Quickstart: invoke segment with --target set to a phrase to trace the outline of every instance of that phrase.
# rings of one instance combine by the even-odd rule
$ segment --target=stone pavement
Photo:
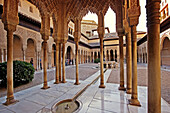
[[[94,68],[98,66],[98,64],[91,63],[87,63],[85,64],[79,64],[79,78],[80,80],[84,80],[88,78],[90,76],[97,72],[100,69],[98,68]],[[38,85],[43,83],[43,70],[39,70],[41,71],[36,71],[34,77],[33,81],[30,82],[30,83],[14,88],[14,91],[15,93],[22,90],[33,87],[34,86]],[[71,66],[66,66],[66,79],[70,79],[75,80],[76,75],[75,70],[76,72],[76,68],[75,65],[69,65]],[[53,69],[48,69],[47,72],[48,76],[47,74],[47,80],[50,81],[55,79],[55,68],[51,68]],[[6,95],[6,88],[0,88],[0,97],[2,97]]]
[[[162,66],[161,71],[161,94],[164,99],[170,104],[170,81],[169,83],[170,79],[170,69],[166,68],[165,70]],[[145,64],[139,64],[137,65],[138,81],[138,86],[147,86],[148,84],[147,69],[147,65]],[[119,68],[117,69],[113,69],[107,82],[110,83],[114,83],[119,84],[120,78],[119,74],[120,72]],[[123,67],[125,67],[124,69],[125,85],[126,83],[126,65]]]
[[[62,100],[71,99],[75,97],[78,93],[88,85],[90,86],[76,99],[82,103],[81,108],[78,112],[79,113],[147,113],[147,87],[140,86],[138,87],[139,97],[139,101],[141,102],[142,106],[143,107],[139,107],[128,105],[128,104],[127,98],[128,100],[131,96],[125,93],[126,92],[120,91],[118,89],[119,84],[105,83],[106,87],[107,88],[103,89],[98,88],[100,79],[93,84],[89,84],[91,83],[100,75],[99,71],[94,74],[85,80],[84,81],[80,81],[81,85],[74,85],[74,81],[72,80],[68,80],[67,78],[67,83],[53,84],[54,81],[50,81],[49,84],[52,87],[46,90],[39,89],[43,86],[42,85],[38,85],[28,89],[18,92],[14,94],[16,99],[20,101],[19,102],[15,104],[7,106],[1,104],[5,101],[5,97],[0,98],[0,113],[50,113],[51,107],[56,103],[61,101]],[[170,111],[170,107],[168,103],[162,99],[162,113],[169,113]],[[107,81],[112,70],[108,69],[105,73],[105,82]]]

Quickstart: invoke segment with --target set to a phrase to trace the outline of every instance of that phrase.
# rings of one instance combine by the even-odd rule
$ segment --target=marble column
[[[7,49],[5,49],[5,62],[7,62]]]
[[[1,61],[4,62],[4,51],[5,50],[1,49]]]
[[[43,55],[44,53],[43,57],[44,55],[43,62],[43,69],[44,79],[44,83],[42,89],[47,89],[51,87],[48,86],[47,77],[47,68],[48,64],[46,63],[48,63],[47,58],[47,40],[44,40],[43,43],[43,48],[44,46],[43,50],[44,49],[43,53],[44,51]]]
[[[50,88],[48,85],[47,78],[47,74],[48,60],[47,45],[47,40],[49,39],[50,33],[50,17],[49,13],[45,12],[43,13],[45,14],[41,15],[41,28],[40,32],[43,40],[43,48],[44,46],[43,50],[44,48],[43,53],[44,54],[43,57],[44,57],[43,60],[43,67],[44,81],[42,89],[46,89]]]
[[[38,52],[39,61],[39,65],[38,69],[42,70],[41,69],[41,63],[40,65],[41,61],[40,63],[41,55],[40,53],[42,52]]]
[[[4,28],[7,32],[7,59],[6,57],[7,61],[7,95],[6,102],[3,104],[6,105],[12,104],[17,102],[18,101],[14,99],[14,97],[13,92],[14,94],[13,87],[13,32],[16,31],[16,27],[19,23],[18,10],[18,5],[12,5],[14,4],[18,4],[18,1],[17,0],[13,0],[12,2],[9,0],[4,0],[4,4],[3,4],[5,7],[3,11],[2,17],[2,21],[4,25]]]
[[[27,60],[26,59],[26,50],[23,50],[23,61]]]
[[[56,75],[54,84],[59,84],[59,44],[60,43],[56,42]]]
[[[141,106],[139,101],[138,98],[137,83],[137,40],[136,31],[136,27],[135,25],[131,27],[131,32],[132,46],[132,91],[131,100],[130,98],[129,102],[131,105]]]
[[[130,61],[132,61],[131,46],[131,35],[129,31],[126,35],[126,69],[127,79],[126,92],[127,94],[131,94],[132,92],[132,62]]]
[[[95,52],[93,50],[93,64],[94,62],[94,56]]]
[[[39,54],[37,50],[36,55],[37,63],[36,67],[37,65],[36,69],[37,67],[36,71],[37,70],[39,69]]]
[[[147,29],[148,33],[147,37],[148,41],[147,45],[148,51],[148,113],[161,113],[161,68],[160,47],[160,19],[159,21],[160,15],[160,11],[159,13],[160,8],[160,4],[161,0],[155,0],[157,1],[151,0],[147,0],[146,11],[147,9]]]
[[[119,48],[120,58],[119,56],[120,60],[120,83],[119,90],[126,90],[126,88],[124,86],[124,60],[123,47],[123,37],[124,33],[123,35],[123,29],[121,33],[118,32],[119,38]]]
[[[134,2],[133,0],[129,2],[130,6],[128,9],[128,17],[129,21],[128,21],[131,28],[131,38],[132,42],[131,40],[132,44],[132,91],[131,100],[130,98],[129,103],[130,105],[141,106],[139,101],[138,98],[137,83],[137,33],[136,28],[139,22],[140,11],[139,0],[135,0]],[[135,10],[135,14],[134,12]],[[134,3],[135,2],[137,3]]]
[[[14,97],[13,92],[14,94],[13,87],[13,31],[9,30],[7,30],[7,95],[6,102],[3,104],[8,105],[14,103],[15,103],[17,102],[18,101],[14,99]]]
[[[62,67],[62,83],[66,83],[66,82],[65,78],[66,80],[65,75],[65,43],[64,41],[63,46],[62,51],[63,49],[62,54],[63,58]]]
[[[79,18],[75,18],[74,22],[75,20],[75,24],[74,28],[75,26],[74,38],[76,49],[76,80],[75,85],[79,85],[80,84],[79,81],[79,74],[78,65],[79,67],[78,62],[79,58],[78,54],[79,56],[78,52],[78,48],[81,35],[81,19]]]
[[[99,88],[105,88],[104,81],[104,71],[103,68],[104,70],[103,61],[103,40],[105,32],[104,23],[104,15],[101,10],[100,12],[99,10],[98,15],[98,26],[97,31],[99,36],[100,42],[100,84]]]
[[[59,43],[59,82],[63,81],[62,80],[61,73],[61,43]]]
[[[52,67],[51,62],[51,58],[52,52],[48,52],[48,69],[51,69]]]
[[[79,85],[80,84],[79,81],[79,76],[78,63],[78,41],[76,41],[76,80],[75,85]]]

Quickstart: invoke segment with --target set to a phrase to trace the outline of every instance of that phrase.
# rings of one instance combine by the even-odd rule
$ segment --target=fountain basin
[[[81,103],[79,101],[70,99],[66,99],[68,100],[63,100],[57,103],[52,106],[52,113],[75,113],[79,111],[80,109],[80,107]]]

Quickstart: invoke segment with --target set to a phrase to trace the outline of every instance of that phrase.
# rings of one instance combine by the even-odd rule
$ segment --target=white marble
[[[36,93],[36,94],[30,96],[26,98],[25,99],[25,100],[33,102],[44,106],[48,104],[54,100],[55,100],[55,98],[50,96],[45,95],[40,93]]]
[[[7,109],[3,109],[1,110],[0,108],[0,113],[14,113],[14,112]]]
[[[89,108],[86,113],[117,113],[115,112],[111,112],[99,109],[91,108]]]
[[[118,102],[110,101],[106,101],[95,99],[93,99],[89,107],[90,107],[103,110],[112,112],[123,113],[129,113],[128,110],[127,104],[120,103]]]
[[[18,113],[35,113],[41,109],[43,108],[43,106],[35,103],[34,102],[26,101],[28,100],[23,100],[19,102],[18,102],[15,104],[8,106],[7,108],[12,111]]]
[[[111,101],[123,103],[127,103],[126,98],[124,93],[116,94],[111,93],[107,93],[103,92],[105,93],[98,92],[98,94],[97,92],[94,98],[97,99],[99,99],[103,101]]]

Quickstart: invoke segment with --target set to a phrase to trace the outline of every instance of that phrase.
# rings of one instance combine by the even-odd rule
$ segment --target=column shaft
[[[147,16],[148,38],[148,58],[148,113],[161,113],[161,68],[160,47],[160,22],[159,18],[160,12],[159,14],[160,4],[160,0],[156,1],[147,0],[147,7],[146,5],[147,11]]]
[[[44,77],[44,83],[42,89],[48,89],[49,87],[47,81],[47,40],[44,40],[43,45],[44,43],[44,52],[43,50],[44,54],[43,52],[44,56],[43,63]]]
[[[76,80],[75,85],[81,84],[79,82],[79,78],[78,65],[78,41],[76,41]]]
[[[6,102],[3,104],[8,105],[9,105],[9,104],[17,102],[14,98],[13,91],[13,32],[11,31],[7,31],[7,95]]]
[[[124,61],[123,48],[123,36],[119,36],[119,45],[120,59],[120,83],[119,90],[125,90],[124,83]]]
[[[63,43],[63,54],[62,52],[63,59],[62,66],[63,64],[62,76],[63,74],[62,79],[62,83],[66,83],[65,76],[65,43]]]
[[[129,101],[130,104],[132,105],[141,106],[139,101],[138,101],[137,86],[137,43],[136,30],[136,26],[135,25],[131,27],[131,32],[132,46],[132,95],[130,100]]]
[[[5,50],[1,49],[1,61],[4,62],[4,51]]]
[[[59,43],[59,80],[61,83],[61,43]]]
[[[101,78],[100,81],[101,79],[99,88],[105,88],[104,81],[104,75],[103,68],[104,70],[103,61],[103,37],[100,37],[100,74]]]
[[[126,93],[131,94],[132,92],[132,61],[131,46],[131,36],[130,35],[132,34],[128,33],[126,36],[126,69],[127,73],[126,71],[127,75],[127,82]]]
[[[56,73],[55,84],[59,84],[59,43],[56,43]]]

